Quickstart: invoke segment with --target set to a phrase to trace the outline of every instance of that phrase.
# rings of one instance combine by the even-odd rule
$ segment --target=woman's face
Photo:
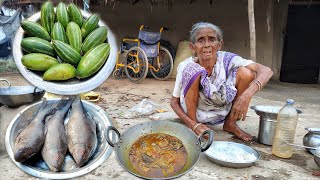
[[[215,31],[210,28],[205,28],[198,30],[198,32],[196,34],[196,38],[195,42],[190,44],[190,46],[193,51],[199,59],[200,60],[214,60],[216,57],[216,52],[221,49],[222,43],[223,42],[219,42],[218,38]]]

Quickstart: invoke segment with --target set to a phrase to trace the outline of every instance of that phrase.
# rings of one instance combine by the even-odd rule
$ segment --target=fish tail
[[[82,106],[82,102],[81,101],[80,96],[74,96],[73,105],[72,103],[72,108],[78,108]]]
[[[39,111],[39,112],[43,113],[45,117],[46,117],[53,114],[57,111],[57,107],[54,106],[54,104],[47,104],[47,99],[43,98],[43,102]]]
[[[42,98],[42,102],[41,106],[39,110],[40,112],[46,108],[47,104],[47,99],[46,98]]]
[[[54,109],[50,108],[51,106],[52,105],[48,105],[48,102],[46,98],[42,98],[42,103],[39,109],[35,115],[33,116],[37,116],[40,115],[40,116],[44,114],[46,117],[46,115],[50,115],[54,113],[55,112],[50,113],[50,111]]]
[[[66,109],[68,110],[74,99],[73,96],[67,97],[68,96],[64,96],[59,102],[57,106],[58,111],[59,110],[64,109],[64,110]]]

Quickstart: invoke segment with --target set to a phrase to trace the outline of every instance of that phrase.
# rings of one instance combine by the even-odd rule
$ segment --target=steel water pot
[[[304,128],[309,132],[304,136],[303,140],[303,144],[304,146],[313,147],[320,147],[320,128]],[[310,148],[306,148],[307,151],[311,153],[312,153],[311,149]]]

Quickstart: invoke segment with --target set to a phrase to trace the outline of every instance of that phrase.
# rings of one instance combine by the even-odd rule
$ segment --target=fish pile
[[[57,103],[50,105],[44,97],[40,108],[35,114],[30,122],[21,132],[16,138],[13,149],[14,155],[14,159],[18,162],[24,162],[35,155],[40,153],[44,161],[51,171],[58,172],[62,169],[68,150],[75,162],[77,167],[82,167],[87,162],[94,152],[97,144],[96,127],[95,121],[88,115],[83,106],[80,97],[71,96],[73,97],[64,97]],[[69,120],[65,128],[64,121],[68,114],[69,112]]]

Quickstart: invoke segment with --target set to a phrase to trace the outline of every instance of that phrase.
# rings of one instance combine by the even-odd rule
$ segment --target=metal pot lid
[[[260,105],[257,105],[249,107],[255,111],[257,115],[271,118],[272,119],[276,119],[278,114],[278,113],[282,107],[280,106],[276,106]],[[296,109],[298,114],[301,114],[302,112],[301,110],[297,109]]]
[[[117,47],[116,40],[115,36],[107,24],[105,24],[100,18],[99,22],[99,26],[104,26],[108,29],[108,33],[107,38],[111,48],[109,56],[107,60],[101,69],[94,75],[89,78],[80,80],[73,78],[72,80],[57,82],[44,81],[41,74],[37,74],[34,72],[27,69],[22,63],[21,59],[23,55],[20,44],[24,36],[24,30],[20,27],[17,31],[14,39],[13,46],[13,54],[14,60],[20,72],[24,77],[28,81],[35,86],[45,90],[45,91],[56,94],[65,95],[73,95],[91,91],[100,85],[109,77],[113,70],[116,62],[116,58],[118,49]],[[40,11],[29,18],[27,18],[31,21],[36,22],[40,19]],[[87,18],[91,16],[91,14],[82,10],[81,10],[83,17]]]
[[[106,127],[113,125],[111,119],[107,113],[100,107],[91,103],[86,101],[82,101],[85,108],[89,115],[91,115],[97,124],[97,133],[98,143],[95,152],[92,156],[84,166],[80,168],[74,168],[76,167],[69,168],[63,172],[53,172],[47,169],[46,170],[46,165],[42,159],[36,161],[28,164],[26,163],[20,163],[15,161],[12,148],[16,138],[19,130],[28,125],[24,121],[29,117],[33,115],[35,110],[41,105],[42,101],[41,101],[27,107],[20,112],[11,122],[8,127],[6,132],[5,143],[7,152],[12,161],[22,170],[27,173],[33,176],[46,179],[66,179],[78,177],[86,174],[97,168],[99,166],[111,155],[113,149],[106,141],[104,135]],[[51,99],[47,102],[52,103],[57,101],[61,99]],[[112,133],[110,136],[114,140],[115,137]],[[67,155],[65,159],[69,158],[70,160],[70,155]],[[68,120],[67,116],[64,123]]]

